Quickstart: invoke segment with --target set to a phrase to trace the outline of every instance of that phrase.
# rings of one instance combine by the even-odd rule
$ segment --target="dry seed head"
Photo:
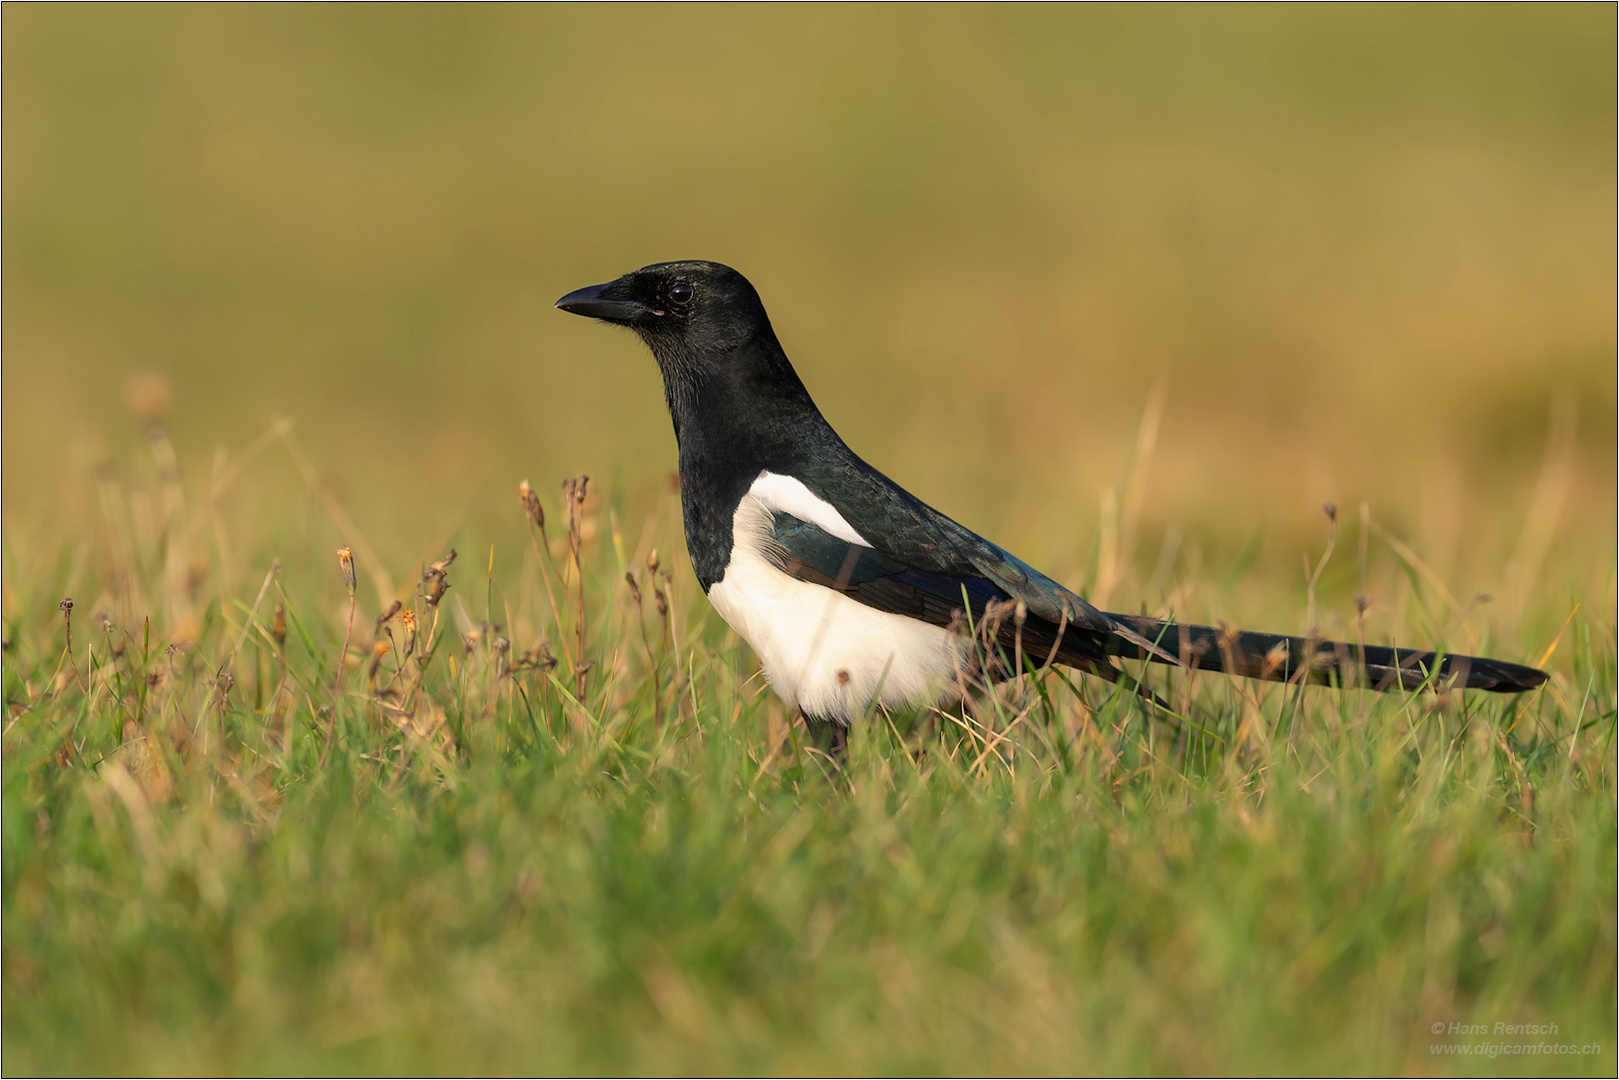
[[[547,642],[542,639],[534,644],[509,665],[509,670],[519,670],[531,668],[537,668],[543,671],[550,671],[556,667],[557,661],[551,653]]]
[[[521,503],[530,521],[537,527],[543,529],[545,522],[543,509],[537,494],[526,479],[519,484],[518,490]]]
[[[458,555],[455,549],[451,549],[446,556],[430,565],[423,573],[423,581],[429,586],[425,600],[429,606],[436,607],[449,586],[445,572]]]
[[[665,616],[668,612],[668,606],[666,596],[662,590],[655,589],[654,592],[657,610],[660,616]]]
[[[566,523],[572,541],[576,543],[583,538],[583,512],[589,480],[588,475],[582,474],[577,477],[566,479],[561,483]]]
[[[1017,602],[1009,599],[1004,601],[989,601],[981,617],[978,628],[986,646],[996,639],[1005,620],[1015,610]]]
[[[351,593],[355,588],[356,582],[352,551],[348,546],[337,548],[338,558],[346,586]]]
[[[74,602],[71,597],[66,597],[60,601],[58,606],[65,616],[70,617],[74,606]]]
[[[286,614],[284,605],[277,603],[272,620],[272,636],[278,646],[284,645],[287,633]]]
[[[1288,659],[1288,649],[1285,643],[1279,643],[1266,654],[1263,663],[1262,678],[1267,677],[1274,672],[1282,668]]]
[[[1338,508],[1336,503],[1328,502],[1323,505],[1323,510],[1330,522],[1335,523]]]
[[[633,573],[626,571],[624,576],[630,596],[638,608],[642,602],[641,594]]]
[[[655,573],[659,567],[659,557],[656,547],[650,550],[647,559],[647,566],[648,570]]]
[[[380,634],[384,626],[401,612],[402,604],[399,600],[395,599],[388,608],[378,616],[375,626],[375,632]]]

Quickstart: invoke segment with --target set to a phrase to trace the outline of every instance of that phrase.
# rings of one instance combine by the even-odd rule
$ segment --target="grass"
[[[528,490],[510,512],[524,562],[509,575],[470,547],[447,565],[384,568],[334,556],[297,528],[232,534],[224,522],[191,516],[160,425],[148,481],[103,480],[104,525],[69,539],[8,528],[5,553],[3,1012],[7,1072],[1486,1073],[1613,1073],[1615,1066],[1615,663],[1612,564],[1591,594],[1537,601],[1521,623],[1537,637],[1472,636],[1473,611],[1456,624],[1418,570],[1372,536],[1366,557],[1378,595],[1399,595],[1396,621],[1553,668],[1553,681],[1532,695],[1377,695],[1153,675],[1190,723],[1155,722],[1115,689],[1051,674],[978,695],[966,712],[871,718],[839,770],[814,752],[685,574],[647,549],[677,536],[669,506],[565,486],[563,506]],[[1542,1041],[1600,1049],[1582,1056],[1454,1056],[1454,1047]],[[387,570],[419,579],[384,625],[367,591]],[[1546,1037],[1433,1035],[1449,1024],[1556,1024]],[[1296,620],[1303,586],[1270,585],[1290,596],[1267,629]],[[269,570],[233,589],[221,575],[231,562]]]

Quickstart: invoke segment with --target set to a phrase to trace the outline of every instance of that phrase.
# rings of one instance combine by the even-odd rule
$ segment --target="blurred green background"
[[[12,528],[69,528],[102,462],[123,463],[140,440],[130,395],[150,397],[153,372],[173,391],[172,430],[188,477],[204,477],[219,446],[234,454],[285,414],[340,501],[390,556],[413,561],[444,523],[512,518],[514,483],[588,471],[611,489],[658,486],[676,458],[653,364],[633,338],[551,310],[557,295],[653,261],[699,256],[734,264],[758,285],[789,353],[834,426],[869,460],[947,512],[1066,574],[1124,479],[1145,405],[1160,383],[1163,421],[1138,509],[1143,536],[1173,530],[1233,546],[1251,533],[1320,545],[1322,501],[1359,504],[1417,539],[1444,575],[1487,589],[1516,549],[1530,505],[1561,507],[1552,557],[1611,559],[1615,511],[1615,12],[1613,6],[999,7],[7,6],[4,16],[4,516]],[[233,496],[270,520],[296,477],[279,451],[255,458]],[[1557,470],[1550,494],[1542,474],[1550,424]]]

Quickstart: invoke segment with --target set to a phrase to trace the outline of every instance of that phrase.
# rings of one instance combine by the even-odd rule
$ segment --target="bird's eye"
[[[670,303],[676,306],[686,306],[691,302],[694,292],[693,288],[689,283],[678,282],[671,285],[668,292]]]

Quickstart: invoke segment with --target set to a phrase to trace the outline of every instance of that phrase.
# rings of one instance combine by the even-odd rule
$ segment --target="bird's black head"
[[[697,445],[738,460],[752,461],[763,444],[789,446],[804,442],[805,424],[818,430],[826,426],[782,349],[755,289],[740,273],[719,263],[693,260],[650,265],[607,283],[577,290],[556,301],[557,309],[632,328],[650,349],[658,363],[684,464]]]
[[[555,306],[564,311],[631,328],[647,343],[668,377],[673,371],[687,370],[724,356],[763,334],[770,335],[769,321],[755,289],[739,272],[718,263],[694,260],[650,265],[607,283],[579,289],[559,299]]]

